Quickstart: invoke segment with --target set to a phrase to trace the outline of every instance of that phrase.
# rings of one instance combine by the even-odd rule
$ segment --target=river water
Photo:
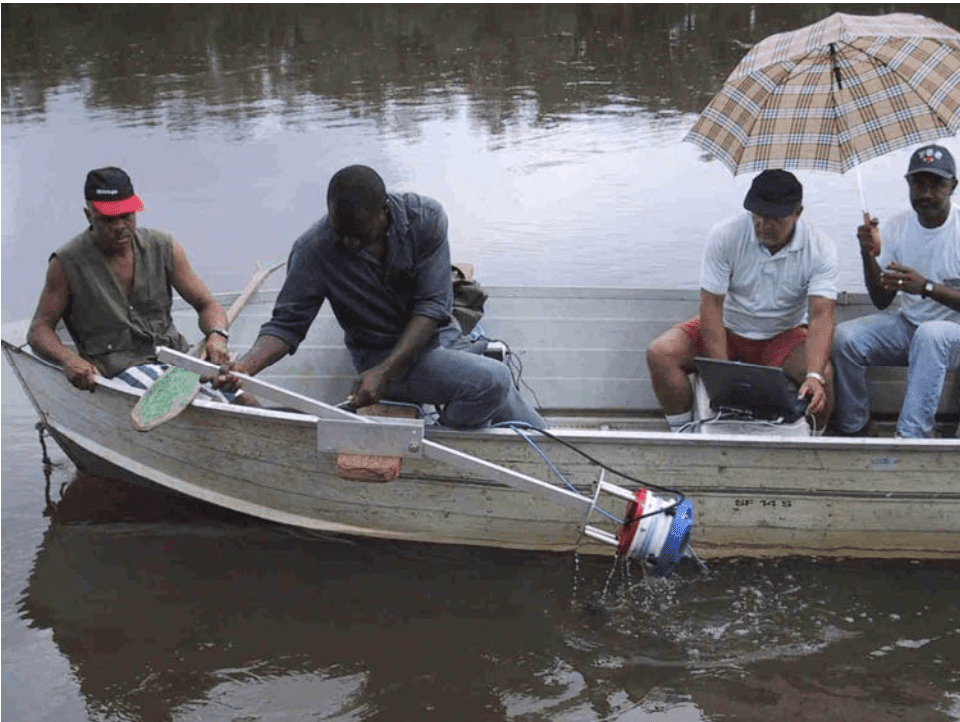
[[[2,706],[14,720],[481,720],[835,720],[960,720],[960,565],[917,561],[731,560],[655,583],[608,560],[339,539],[290,531],[164,493],[79,474],[56,446],[48,449],[53,466],[45,475],[35,415],[5,362],[2,373]],[[338,168],[357,161],[377,168],[391,188],[433,195],[448,209],[454,258],[473,262],[482,283],[696,288],[700,253],[708,226],[738,210],[751,178],[734,176],[681,138],[752,42],[821,19],[836,5],[402,6],[4,6],[2,58],[2,321],[25,319],[33,312],[49,252],[83,227],[81,185],[88,169],[113,163],[127,169],[147,207],[138,222],[173,232],[213,290],[238,289],[257,265],[284,259],[293,239],[322,214],[327,179]],[[844,289],[862,291],[854,234],[861,208],[855,175],[798,174],[806,188],[806,216],[833,236],[841,251]],[[881,218],[906,206],[905,150],[867,163],[861,169],[867,206]],[[910,5],[902,8],[960,26],[960,11],[949,5]]]

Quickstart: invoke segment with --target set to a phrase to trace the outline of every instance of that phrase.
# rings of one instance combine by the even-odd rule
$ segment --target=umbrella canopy
[[[960,32],[920,15],[900,13],[877,16],[860,16],[836,13],[817,23],[795,31],[774,35],[758,43],[748,52],[684,138],[723,162],[735,175],[773,168],[816,170],[843,173],[862,162],[902,148],[956,134],[960,128]]]

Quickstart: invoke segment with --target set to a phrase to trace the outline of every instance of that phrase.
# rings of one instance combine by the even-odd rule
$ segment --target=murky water
[[[5,363],[2,378],[3,706],[14,720],[668,720],[960,720],[960,566],[956,563],[799,560],[739,560],[683,569],[670,581],[649,580],[611,560],[334,539],[263,524],[177,497],[77,474],[57,447],[48,448],[55,468],[46,480],[33,412]],[[110,163],[128,168],[147,207],[140,223],[173,232],[211,288],[239,288],[257,264],[283,259],[295,237],[321,215],[327,179],[337,168],[356,161],[378,167],[390,186],[438,197],[450,215],[454,256],[474,263],[485,284],[695,287],[705,231],[739,207],[750,178],[735,178],[680,139],[751,42],[828,15],[827,5],[477,6],[9,6],[2,9],[2,315],[5,322],[31,315],[49,252],[83,227],[81,187],[87,169]],[[800,174],[807,190],[806,213],[841,246],[845,289],[862,290],[853,234],[860,211],[855,177]],[[894,153],[862,168],[868,203],[877,216],[905,207],[904,153]],[[914,5],[907,8],[958,26],[960,14],[953,6]]]

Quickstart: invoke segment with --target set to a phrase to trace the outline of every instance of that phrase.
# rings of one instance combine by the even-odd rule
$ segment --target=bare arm
[[[260,335],[247,353],[237,361],[223,363],[223,373],[218,374],[213,381],[214,387],[229,391],[235,391],[241,387],[240,379],[228,372],[236,372],[253,376],[290,353],[291,347],[287,342],[275,336],[267,335]]]
[[[928,296],[937,302],[950,308],[955,311],[960,312],[960,290],[952,288],[940,283],[935,283],[933,292]]]
[[[916,295],[922,295],[927,279],[911,268],[895,263],[891,263],[881,277],[881,285],[892,292],[900,291]],[[960,290],[951,287],[941,283],[934,282],[933,292],[928,295],[929,298],[956,311],[960,311]]]
[[[708,357],[718,359],[729,359],[726,331],[723,325],[723,312],[724,296],[713,294],[701,289],[700,310],[700,316],[702,327],[702,334],[705,350]]]
[[[834,319],[835,301],[823,297],[813,296],[809,299],[810,317],[807,336],[804,346],[807,373],[814,373],[824,376],[824,371],[829,360],[834,330]],[[809,408],[810,413],[818,413],[825,407],[827,399],[826,388],[817,378],[804,378],[798,391],[800,397],[811,396]]]
[[[265,368],[275,363],[290,352],[291,346],[285,341],[277,336],[263,335],[258,337],[253,346],[238,362],[228,365],[229,369],[250,375],[255,375]]]
[[[173,243],[173,258],[174,264],[172,284],[177,291],[198,313],[198,324],[205,337],[207,337],[206,356],[212,363],[223,364],[229,360],[226,339],[219,334],[210,334],[212,329],[226,329],[227,323],[226,313],[203,282],[191,267],[185,251],[177,242]]]
[[[99,373],[95,366],[62,343],[56,331],[56,327],[66,311],[70,298],[69,282],[58,259],[54,256],[49,264],[43,289],[28,334],[28,342],[33,350],[41,356],[62,366],[66,376],[75,387],[91,391],[95,389],[94,377]]]
[[[824,297],[811,296],[809,302],[810,316],[807,339],[805,343],[807,372],[813,372],[822,374],[830,357],[834,327],[834,321],[835,301]]]
[[[353,404],[358,407],[366,406],[377,402],[384,396],[387,383],[403,376],[411,366],[418,352],[427,344],[438,325],[437,320],[423,316],[413,315],[388,357],[376,366],[360,374],[355,383],[351,395]]]

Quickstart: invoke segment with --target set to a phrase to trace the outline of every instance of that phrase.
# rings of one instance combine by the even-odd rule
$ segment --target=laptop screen
[[[695,361],[710,400],[711,409],[715,411],[727,410],[747,414],[757,419],[770,420],[782,419],[787,423],[792,423],[805,414],[809,399],[798,399],[797,394],[798,386],[790,376],[780,368],[738,362],[697,357]]]

